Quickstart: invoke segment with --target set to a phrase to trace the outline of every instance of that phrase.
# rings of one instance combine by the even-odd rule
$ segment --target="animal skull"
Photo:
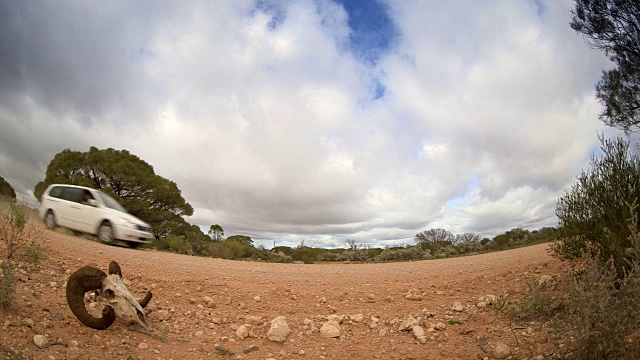
[[[151,327],[147,322],[143,308],[127,288],[120,276],[116,274],[110,274],[105,278],[101,292],[101,297],[113,307],[117,316],[125,319],[129,322],[142,326],[145,330],[150,331]]]
[[[143,308],[147,305],[153,295],[149,291],[144,299],[139,302],[130,292],[122,280],[121,270],[116,262],[112,261],[109,266],[109,275],[94,267],[88,266],[81,268],[71,275],[67,283],[66,292],[67,301],[73,313],[83,324],[96,329],[107,329],[115,320],[116,315],[122,317],[127,321],[141,326],[149,332],[151,328],[146,319]],[[84,294],[88,291],[97,291],[104,300],[109,304],[103,309],[101,318],[97,318],[88,313],[84,305]]]

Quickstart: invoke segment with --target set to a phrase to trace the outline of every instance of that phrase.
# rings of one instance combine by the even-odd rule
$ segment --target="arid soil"
[[[545,325],[535,322],[513,324],[491,307],[479,307],[479,297],[509,294],[518,299],[528,292],[528,284],[536,282],[544,275],[556,275],[559,263],[549,256],[545,244],[501,252],[448,259],[398,263],[364,264],[278,264],[194,257],[143,249],[109,246],[85,236],[75,236],[64,230],[48,231],[36,218],[32,223],[43,231],[41,243],[47,256],[37,266],[22,264],[18,269],[19,281],[16,286],[15,304],[1,315],[0,355],[9,359],[371,359],[496,359],[496,344],[501,343],[509,347],[508,357],[516,359],[550,359],[560,345]],[[154,295],[147,309],[154,336],[134,331],[120,318],[105,331],[94,330],[81,324],[70,311],[65,300],[65,284],[70,274],[81,266],[90,265],[106,270],[111,259],[119,263],[128,287],[140,299],[149,289]],[[284,344],[267,339],[272,319],[283,315],[291,330]],[[340,337],[324,338],[319,330],[330,315],[340,315]],[[426,332],[423,344],[412,332],[399,330],[401,323],[412,315]],[[47,335],[49,346],[42,349],[33,344],[35,334]],[[243,324],[248,329],[249,337],[242,339],[235,332]],[[421,299],[408,299],[404,296],[412,289]],[[99,314],[104,304],[100,303],[92,310]],[[456,311],[452,308],[457,301],[463,306]]]

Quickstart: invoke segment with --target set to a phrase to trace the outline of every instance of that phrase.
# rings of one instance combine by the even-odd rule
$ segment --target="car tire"
[[[133,242],[128,242],[128,246],[133,249],[134,249],[138,248],[141,244],[142,243],[136,242],[135,242],[131,241]]]
[[[98,239],[103,242],[108,244],[112,244],[114,242],[114,238],[113,229],[111,225],[108,221],[104,221],[100,226],[98,230]]]
[[[45,224],[50,230],[54,230],[57,226],[56,219],[55,221],[55,216],[52,210],[49,210],[45,216]]]

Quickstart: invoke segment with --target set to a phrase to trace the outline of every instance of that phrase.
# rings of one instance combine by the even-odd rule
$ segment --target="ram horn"
[[[102,330],[108,328],[115,320],[116,314],[113,308],[107,305],[102,311],[102,317],[98,318],[93,316],[86,310],[84,302],[84,296],[87,291],[101,290],[107,275],[102,271],[94,267],[86,266],[79,269],[71,275],[67,282],[66,291],[66,296],[67,302],[72,312],[76,317],[81,322],[85,325],[95,329]]]
[[[123,318],[128,322],[142,326],[146,330],[151,330],[150,326],[147,322],[143,308],[148,304],[152,297],[151,291],[147,293],[143,299],[139,301],[134,298],[122,280],[122,273],[119,264],[113,261],[109,265],[109,275],[94,267],[86,266],[73,273],[67,284],[67,301],[74,315],[84,324],[95,329],[105,329],[113,323],[116,315]],[[109,305],[104,308],[102,318],[95,318],[88,313],[84,305],[84,293],[95,290]]]

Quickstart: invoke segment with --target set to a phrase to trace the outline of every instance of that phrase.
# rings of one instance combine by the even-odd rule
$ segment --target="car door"
[[[73,228],[79,231],[90,233],[94,233],[97,226],[96,224],[100,215],[100,211],[95,200],[95,196],[90,190],[81,188],[74,188],[70,200],[73,202],[70,207],[71,220],[73,223]]]
[[[86,231],[81,221],[82,217],[82,210],[83,205],[81,204],[82,198],[83,200],[84,189],[72,187],[66,187],[64,193],[64,199],[66,202],[64,207],[64,213],[61,215],[66,218],[67,224],[65,226],[71,229],[79,231]]]
[[[54,213],[56,220],[57,224],[63,227],[67,227],[69,222],[69,218],[68,203],[64,196],[65,190],[68,188],[65,186],[53,186],[49,192],[47,198],[46,196],[47,207],[51,209]]]
[[[83,232],[95,234],[97,231],[99,224],[103,219],[103,214],[104,210],[101,205],[97,191],[85,189],[80,204],[81,208],[78,214],[77,221],[81,224]]]

